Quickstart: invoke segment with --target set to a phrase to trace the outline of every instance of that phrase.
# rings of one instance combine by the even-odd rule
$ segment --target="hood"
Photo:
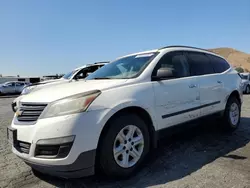
[[[51,81],[51,79],[48,83],[48,81],[41,82],[27,86],[28,87],[33,88],[32,91],[32,92],[42,89],[46,87],[46,88],[49,87],[53,87],[54,85],[67,83],[71,81],[70,80],[64,79],[57,79],[59,80],[55,80]]]
[[[31,85],[38,85],[45,84],[59,82],[67,80],[65,79],[61,79],[63,78],[59,79],[54,79],[42,81],[37,83]]]
[[[47,103],[64,98],[70,96],[93,90],[99,90],[103,91],[104,90],[113,88],[118,86],[125,85],[125,84],[127,80],[125,79],[115,79],[111,80],[95,80],[79,81],[61,84],[56,84],[50,87],[44,87],[41,89],[34,91],[27,95],[22,98],[21,102],[32,102]]]

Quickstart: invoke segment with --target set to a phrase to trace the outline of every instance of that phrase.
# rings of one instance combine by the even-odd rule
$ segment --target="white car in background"
[[[164,48],[127,55],[119,58],[91,74],[83,81],[60,84],[32,92],[21,99],[19,107],[7,132],[9,141],[12,146],[12,151],[35,170],[61,177],[72,178],[93,175],[97,166],[110,177],[128,177],[137,171],[146,157],[153,148],[157,146],[157,142],[166,130],[170,132],[171,128],[179,126],[184,130],[188,127],[186,123],[206,116],[219,115],[221,124],[226,129],[232,131],[238,128],[240,123],[242,99],[241,78],[224,58],[208,51],[196,48],[179,46],[169,46]]]
[[[14,100],[11,105],[13,111],[15,112],[18,107],[19,102],[23,97],[23,96],[28,94],[31,92],[36,91],[45,87],[52,87],[56,84],[59,84],[66,83],[83,79],[87,77],[87,76],[103,66],[109,62],[97,62],[99,63],[89,64],[85,65],[77,68],[64,75],[62,78],[58,79],[56,79],[48,80],[33,84],[26,87],[22,90],[21,95]]]
[[[242,80],[243,88],[243,92],[246,94],[250,94],[250,73],[240,73]]]
[[[3,94],[20,94],[26,86],[30,85],[30,83],[18,81],[9,81],[11,82],[6,82],[2,84],[0,84],[0,95]]]

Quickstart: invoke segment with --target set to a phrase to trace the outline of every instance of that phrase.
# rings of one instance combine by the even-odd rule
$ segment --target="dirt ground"
[[[203,122],[198,126],[189,130],[164,139],[160,141],[159,146],[153,153],[151,157],[140,171],[134,176],[127,180],[120,181],[108,180],[104,177],[96,176],[74,180],[65,180],[44,175],[35,176],[29,167],[12,153],[6,139],[6,128],[11,122],[13,115],[10,104],[13,99],[8,97],[0,98],[0,188],[8,187],[13,188],[29,187],[43,188],[58,187],[62,188],[81,187],[137,187],[186,188],[199,188],[203,187],[214,188],[250,188],[250,96],[244,96],[244,102],[242,110],[242,116],[240,128],[236,131],[232,133],[225,133],[218,129],[216,122],[210,121]]]

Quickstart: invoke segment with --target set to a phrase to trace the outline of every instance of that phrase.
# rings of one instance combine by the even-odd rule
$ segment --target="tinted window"
[[[214,70],[211,64],[209,59],[205,54],[201,53],[191,52],[187,52],[189,64],[190,66],[191,75],[200,75],[213,74],[214,72]]]
[[[209,55],[206,55],[210,58],[211,62],[212,65],[216,73],[221,73],[225,71],[230,68],[230,65],[223,59],[219,57],[207,54]]]
[[[152,76],[156,76],[157,72],[158,69],[163,68],[168,68],[172,69],[173,72],[175,77],[178,78],[182,77],[186,77],[190,75],[188,61],[187,63],[186,57],[182,54],[184,53],[178,52],[172,52],[165,54],[159,61],[154,70],[152,74]]]
[[[15,83],[14,82],[10,82],[4,85],[7,85],[5,86],[11,87],[15,86]]]
[[[83,79],[87,77],[88,75],[89,74],[94,72],[100,67],[98,66],[89,66],[91,67],[84,68],[80,71],[74,76],[74,79]]]
[[[16,86],[24,86],[24,83],[19,82],[19,84],[17,81]]]

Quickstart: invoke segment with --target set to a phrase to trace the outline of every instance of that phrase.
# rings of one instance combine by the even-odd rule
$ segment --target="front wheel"
[[[109,129],[106,134],[101,140],[100,157],[100,164],[105,174],[112,177],[124,178],[128,177],[134,173],[139,167],[145,158],[149,151],[150,146],[149,135],[148,131],[147,126],[143,120],[139,117],[135,115],[131,114],[124,114],[118,117],[117,117],[110,122]]]
[[[239,101],[236,97],[233,96],[229,98],[227,104],[226,103],[226,108],[224,112],[223,122],[224,128],[226,128],[228,130],[233,131],[238,128],[239,124],[240,124],[241,112],[241,105]]]

